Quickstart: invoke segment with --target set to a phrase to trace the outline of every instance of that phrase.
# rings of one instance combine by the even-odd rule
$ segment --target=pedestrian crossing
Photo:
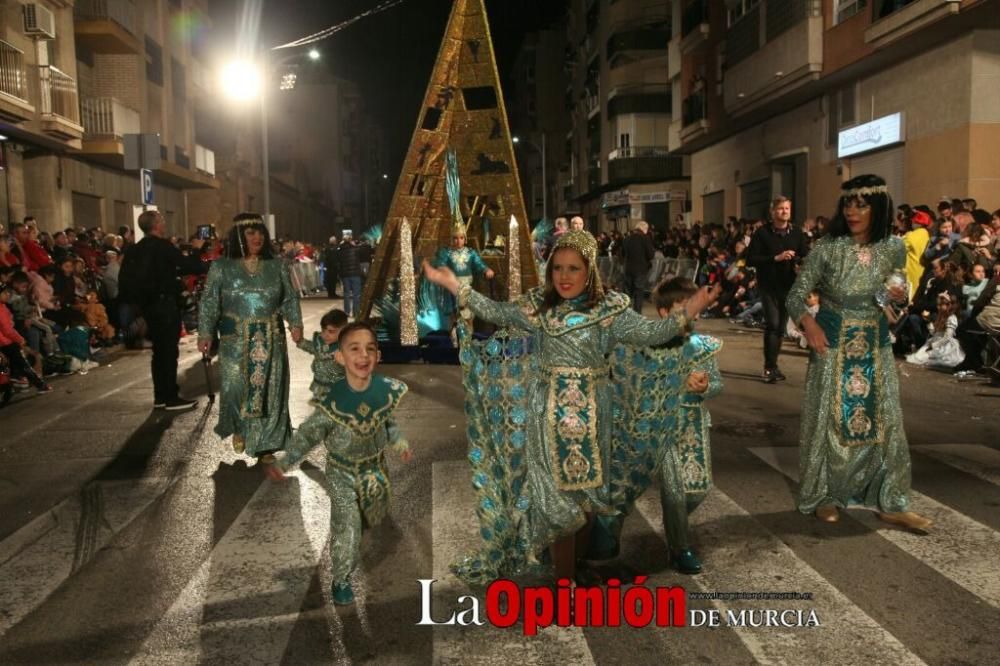
[[[911,510],[934,520],[933,533],[928,536],[917,535],[904,530],[890,529],[870,510],[847,511],[848,515],[910,555],[950,579],[995,608],[1000,606],[1000,533],[915,490],[911,490]],[[798,482],[798,449],[785,447],[762,447],[750,449],[752,453],[772,467],[794,481]],[[975,447],[972,453],[979,454],[986,447]],[[947,457],[952,458],[957,454],[951,452]]]
[[[155,628],[132,663],[139,664],[182,663],[227,663],[237,654],[252,655],[253,661],[263,664],[279,664],[287,647],[291,630],[329,537],[329,498],[320,482],[300,471],[292,473],[285,483],[263,483]]]
[[[392,648],[394,634],[411,633],[430,645],[423,659],[408,660],[406,653],[385,658],[386,663],[494,664],[545,663],[601,664],[618,653],[624,662],[640,642],[646,654],[670,657],[666,661],[782,664],[803,662],[921,664],[945,661],[886,619],[884,608],[872,603],[870,593],[884,582],[876,575],[832,575],[803,550],[805,541],[815,548],[837,545],[859,554],[886,542],[929,572],[912,583],[912,589],[893,591],[901,600],[935,596],[939,588],[956,585],[981,603],[981,626],[970,626],[966,663],[986,663],[999,646],[991,629],[1000,618],[997,575],[1000,570],[1000,539],[995,530],[915,489],[913,508],[936,519],[932,534],[922,537],[888,527],[862,509],[847,513],[856,528],[813,539],[814,520],[802,515],[802,539],[768,529],[772,522],[733,498],[732,489],[715,488],[692,517],[691,528],[705,567],[703,574],[686,578],[666,567],[662,523],[655,488],[642,497],[628,521],[622,559],[633,570],[649,574],[648,587],[682,585],[690,592],[809,592],[811,600],[691,600],[689,608],[719,610],[724,626],[659,629],[546,628],[534,637],[523,636],[519,624],[507,630],[490,627],[415,626],[421,615],[416,579],[393,579],[393,568],[378,564],[380,580],[367,582],[365,570],[356,577],[358,604],[349,610],[330,607],[327,556],[329,500],[316,469],[295,472],[286,484],[260,482],[171,599],[164,600],[162,615],[126,649],[128,663],[290,663],[288,655],[308,641],[331,662],[349,661],[347,642],[363,640],[377,663],[381,652]],[[109,481],[64,502],[0,543],[0,663],[18,662],[4,648],[32,613],[41,610],[84,569],[97,564],[99,550],[117,547],[122,535],[177,485],[177,478]],[[425,536],[406,537],[403,550],[424,547],[432,551],[433,612],[436,622],[448,618],[462,595],[484,596],[482,590],[471,590],[450,574],[449,565],[477,545],[479,537],[468,465],[464,460],[442,460],[429,464],[430,505],[423,509]],[[940,463],[993,484],[997,451],[978,445],[937,445],[918,449]],[[791,515],[795,502],[781,478],[797,479],[797,448],[761,446],[748,450],[771,470],[766,492],[784,494]],[[816,611],[819,627],[727,626],[727,613],[765,609]],[[386,625],[382,620],[386,603],[409,603],[409,623]],[[303,614],[312,614],[312,633],[302,631]],[[192,534],[211,533],[211,524],[192,525]],[[396,513],[411,499],[403,494],[394,498]],[[363,548],[376,548],[369,535]]]

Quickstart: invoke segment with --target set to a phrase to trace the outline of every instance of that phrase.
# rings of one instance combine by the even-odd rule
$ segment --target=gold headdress
[[[467,236],[467,226],[464,221],[460,212],[455,211],[455,214],[452,225],[452,238],[459,236]]]
[[[594,283],[598,291],[603,293],[603,288],[597,266],[598,244],[594,236],[585,230],[571,230],[563,233],[558,236],[553,246],[549,261],[559,249],[571,248],[579,252],[588,264],[588,287]]]

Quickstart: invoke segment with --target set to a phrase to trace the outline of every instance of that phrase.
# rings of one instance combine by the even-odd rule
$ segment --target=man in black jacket
[[[632,300],[632,306],[635,311],[641,314],[648,275],[655,252],[652,242],[648,234],[648,223],[640,219],[635,225],[633,229],[623,242],[623,256],[626,287],[628,293]]]
[[[323,253],[323,259],[325,268],[324,281],[326,289],[328,293],[328,298],[339,298],[336,288],[338,280],[338,248],[336,236],[331,236],[327,247]]]
[[[764,310],[765,325],[764,338],[764,382],[771,383],[787,379],[778,367],[778,357],[783,337],[787,329],[788,316],[785,304],[789,291],[796,277],[796,265],[802,261],[808,252],[807,240],[803,233],[791,224],[791,201],[786,197],[778,195],[771,203],[771,222],[757,230],[752,237],[747,253],[748,263],[756,268],[758,285]]]
[[[166,235],[166,222],[158,211],[146,211],[139,216],[138,223],[145,236],[140,242],[128,249],[123,260],[120,276],[120,296],[140,308],[147,323],[152,345],[151,371],[154,387],[154,408],[173,411],[193,408],[197,402],[180,398],[177,382],[178,346],[181,327],[181,310],[179,301],[182,291],[180,276],[207,272],[207,267],[198,256],[184,256],[170,241]],[[204,243],[202,239],[193,239],[190,243],[195,250],[200,250]]]

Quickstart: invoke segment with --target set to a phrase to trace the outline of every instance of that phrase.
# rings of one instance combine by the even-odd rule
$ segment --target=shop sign
[[[903,141],[903,115],[901,111],[860,125],[843,130],[838,133],[838,159],[886,147]]]
[[[602,208],[610,208],[620,206],[664,202],[670,200],[671,196],[668,192],[631,193],[627,190],[621,190],[613,192],[607,193],[602,197]]]

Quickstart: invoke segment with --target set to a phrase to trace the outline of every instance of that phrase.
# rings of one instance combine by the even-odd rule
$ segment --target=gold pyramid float
[[[395,191],[380,241],[362,293],[361,318],[369,317],[374,300],[385,293],[389,282],[399,276],[400,228],[404,216],[411,226],[415,261],[432,258],[440,247],[451,245],[451,219],[445,181],[445,155],[450,147],[457,152],[461,188],[462,212],[468,224],[468,245],[481,252],[500,235],[504,241],[496,244],[498,254],[484,254],[484,260],[494,271],[492,297],[503,301],[520,294],[508,294],[508,266],[520,264],[520,288],[525,291],[539,284],[508,122],[483,0],[455,0],[418,120]],[[515,243],[520,261],[511,262],[507,252],[512,246],[508,238],[510,216],[516,217],[519,242]],[[484,284],[476,284],[479,290],[490,293]]]

